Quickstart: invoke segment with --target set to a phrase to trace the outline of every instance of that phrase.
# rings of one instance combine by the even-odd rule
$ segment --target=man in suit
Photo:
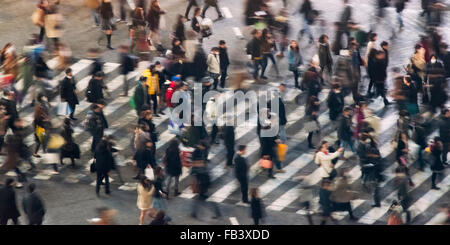
[[[61,102],[67,102],[72,110],[70,117],[73,120],[77,120],[74,116],[76,105],[80,103],[79,102],[76,93],[76,82],[74,78],[73,77],[72,69],[71,68],[67,68],[65,72],[66,74],[65,78],[63,79],[61,83],[60,92]]]
[[[20,216],[16,203],[16,197],[15,192],[13,188],[14,182],[14,180],[10,178],[7,178],[4,187],[0,189],[0,225],[7,225],[9,219],[12,219],[13,223],[17,226],[19,224],[18,219]]]
[[[46,212],[44,203],[41,197],[35,191],[35,184],[32,183],[28,185],[27,189],[28,195],[24,197],[22,201],[23,209],[28,218],[29,224],[30,225],[41,225],[43,221],[43,218]]]
[[[242,202],[245,203],[249,203],[248,198],[248,169],[247,162],[244,156],[246,152],[246,146],[244,145],[239,145],[238,150],[238,151],[234,160],[235,166],[235,174],[240,184],[242,196]]]
[[[219,52],[220,64],[221,76],[220,81],[220,85],[223,89],[225,86],[225,82],[227,75],[227,70],[230,63],[228,55],[227,50],[226,44],[224,40],[220,40],[219,43]]]

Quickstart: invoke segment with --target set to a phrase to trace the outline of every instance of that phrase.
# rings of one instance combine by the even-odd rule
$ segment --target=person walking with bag
[[[23,198],[22,202],[22,206],[25,213],[28,219],[28,225],[42,225],[44,216],[46,212],[46,208],[45,207],[44,202],[38,193],[34,192],[36,187],[34,183],[32,183],[27,186],[27,192],[28,194]]]
[[[343,148],[340,148],[336,151],[332,153],[329,153],[329,143],[326,141],[322,141],[318,148],[317,147],[317,151],[315,155],[315,163],[319,166],[322,179],[324,179],[333,180],[337,173],[332,162],[332,160],[338,157],[343,152]]]
[[[237,154],[236,155],[234,159],[235,175],[240,184],[240,188],[242,196],[242,202],[245,203],[249,203],[248,198],[248,168],[247,161],[244,157],[246,153],[246,146],[244,145],[239,145]]]
[[[69,68],[65,71],[66,76],[64,78],[61,82],[60,93],[61,102],[67,102],[70,107],[71,111],[70,115],[70,119],[74,120],[78,120],[74,117],[76,106],[79,103],[76,92],[76,82],[73,76],[72,70],[73,69]]]

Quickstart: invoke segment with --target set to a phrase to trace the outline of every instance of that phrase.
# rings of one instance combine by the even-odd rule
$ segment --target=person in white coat
[[[214,47],[211,49],[211,53],[208,55],[207,62],[208,68],[207,70],[209,74],[210,77],[214,79],[214,91],[215,89],[216,91],[219,80],[221,70],[220,67],[220,62],[219,51],[220,51],[218,47]]]
[[[323,179],[327,179],[331,180],[337,175],[336,171],[332,162],[332,160],[338,157],[342,153],[343,149],[342,147],[337,150],[336,152],[330,153],[329,152],[329,143],[326,141],[322,141],[318,148],[318,149],[315,155],[315,163],[319,165],[320,170],[320,174]]]
[[[216,96],[211,98],[210,98],[206,105],[206,109],[205,110],[206,116],[210,123],[206,126],[212,126],[212,129],[210,139],[210,144],[216,144],[220,143],[216,140],[216,138],[218,131],[217,122],[217,118],[219,115],[218,99],[219,95]]]

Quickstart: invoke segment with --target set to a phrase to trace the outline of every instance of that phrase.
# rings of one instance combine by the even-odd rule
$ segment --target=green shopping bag
[[[136,110],[136,105],[134,100],[134,96],[131,96],[129,103],[132,108]]]

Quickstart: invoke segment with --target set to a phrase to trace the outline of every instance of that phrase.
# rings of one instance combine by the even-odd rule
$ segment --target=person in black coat
[[[260,65],[262,69],[263,64],[261,47],[262,43],[262,38],[261,40],[262,32],[256,29],[252,31],[253,38],[247,43],[246,50],[247,54],[250,55],[253,62],[254,67],[253,77],[255,80],[258,79],[258,74]]]
[[[61,147],[60,152],[60,162],[62,166],[63,164],[63,159],[66,158],[70,158],[72,167],[75,167],[75,159],[79,159],[80,157],[80,149],[78,144],[76,144],[72,136],[74,130],[72,129],[70,119],[66,118],[64,122],[64,127],[62,133],[61,131],[61,136],[64,138],[65,144]]]
[[[134,160],[136,160],[137,165],[139,169],[139,175],[137,176],[141,175],[141,176],[145,175],[145,169],[149,166],[152,168],[156,167],[155,151],[153,149],[153,143],[151,140],[147,140],[149,141],[146,141],[145,146],[144,148],[137,151],[134,157]]]
[[[282,98],[282,96],[280,96],[279,99],[279,112],[278,114],[280,131],[279,132],[279,136],[282,143],[286,143],[287,142],[286,133],[286,126],[287,122],[286,111],[284,102]],[[284,84],[280,84],[279,88],[281,93],[284,93],[286,89],[286,85]]]
[[[383,51],[377,51],[373,62],[372,69],[371,73],[374,81],[377,94],[377,95],[382,97],[385,105],[386,106],[390,104],[386,97],[386,93],[385,84],[387,76],[387,62],[385,54]]]
[[[195,78],[195,81],[199,82],[205,75],[208,67],[207,62],[207,56],[204,51],[201,45],[199,45],[196,52],[194,56],[193,63],[194,64],[192,74]]]
[[[15,192],[13,188],[14,182],[14,180],[10,178],[7,178],[4,187],[0,189],[0,225],[7,225],[9,219],[12,219],[13,223],[17,226],[19,224],[18,219],[20,216],[19,210],[18,210],[16,202],[16,197]]]
[[[73,77],[72,69],[71,68],[67,68],[65,72],[66,74],[65,78],[61,81],[60,95],[62,103],[63,102],[67,102],[72,110],[70,117],[73,120],[77,120],[74,117],[76,106],[79,102],[76,93],[76,82],[74,78]]]
[[[108,128],[108,124],[104,115],[102,111],[102,107],[98,104],[94,104],[92,108],[92,111],[88,112],[87,126],[88,130],[92,135],[93,139],[91,147],[91,152],[95,152],[97,145],[103,136],[104,130],[104,129]]]
[[[351,113],[352,109],[350,107],[346,107],[348,108],[345,108],[339,120],[338,129],[337,134],[338,132],[338,139],[340,143],[340,146],[343,147],[347,146],[349,148],[354,152],[354,148],[353,144],[352,135],[353,135],[351,125],[352,127],[352,122]],[[344,151],[343,150],[342,153],[342,157],[344,153]]]
[[[443,147],[443,143],[441,138],[439,137],[435,137],[434,140],[435,143],[429,148],[431,148],[431,152],[433,156],[433,162],[431,163],[432,177],[431,176],[432,185],[431,189],[437,190],[441,189],[440,188],[436,186],[436,180],[438,175],[442,175],[443,171],[444,171],[445,167],[441,159],[441,156]]]
[[[50,69],[45,62],[41,55],[38,55],[36,58],[34,70],[34,75],[38,78],[49,78],[49,73]]]
[[[327,103],[329,110],[329,116],[331,121],[336,121],[339,116],[342,112],[344,107],[344,97],[341,91],[340,85],[336,83],[332,85],[332,90],[331,90],[328,98]]]
[[[46,212],[45,206],[43,201],[39,194],[35,192],[35,184],[32,183],[28,185],[27,189],[28,195],[23,198],[22,203],[23,209],[27,217],[29,222],[28,225],[41,225],[43,221],[44,216]]]
[[[6,111],[5,116],[10,117],[6,120],[8,120],[7,126],[13,130],[13,133],[16,129],[15,125],[14,127],[14,123],[19,117],[19,113],[18,115],[17,106],[14,97],[14,93],[15,92],[11,91],[4,90],[3,95],[4,95],[0,100],[0,105],[4,106],[4,107]],[[7,130],[7,129],[8,128],[4,129]]]
[[[124,78],[124,82],[123,93],[119,96],[128,96],[128,90],[129,84],[127,79],[127,75],[128,73],[133,71],[135,67],[135,60],[132,58],[128,52],[128,47],[122,44],[119,48],[120,53],[121,69],[121,74],[122,74]]]
[[[226,44],[224,40],[220,40],[219,43],[219,50],[220,66],[221,72],[220,85],[223,89],[225,86],[225,82],[227,75],[227,70],[230,63],[227,51],[227,47]]]
[[[242,195],[242,202],[245,203],[249,203],[248,198],[248,167],[247,162],[244,156],[246,152],[246,146],[244,145],[239,145],[238,150],[238,151],[235,158],[234,159],[235,175],[240,184],[241,193]]]
[[[94,157],[96,173],[97,173],[96,186],[96,193],[99,197],[100,186],[105,179],[105,192],[108,196],[110,193],[109,176],[108,174],[115,164],[114,163],[114,158],[111,151],[108,146],[107,140],[103,139],[98,143],[95,152]]]
[[[175,177],[175,196],[179,195],[180,194],[179,189],[179,177],[182,173],[182,165],[180,156],[179,145],[179,141],[175,139],[170,142],[169,146],[166,151],[166,155],[165,156],[164,161],[166,172],[168,176],[167,181],[167,185],[166,193],[167,191],[167,196],[169,196],[170,185],[173,177],[174,179]]]
[[[450,109],[443,109],[441,117],[440,115],[439,126],[439,133],[441,140],[442,138],[443,145],[442,156],[442,160],[444,165],[448,165],[447,160],[447,155],[449,151],[450,145]]]
[[[233,163],[234,150],[235,144],[235,137],[234,126],[224,126],[223,128],[224,136],[224,140],[225,146],[227,150],[227,164],[225,164],[229,167],[231,167]]]
[[[91,48],[88,52],[88,56],[93,62],[91,65],[90,71],[89,75],[95,75],[97,72],[102,71],[103,71],[103,66],[104,62],[100,59],[99,54],[99,50],[95,48]]]
[[[259,221],[265,216],[264,207],[264,205],[261,199],[258,194],[258,189],[256,188],[252,188],[250,192],[251,196],[251,205],[250,203],[251,209],[251,217],[252,217],[254,221],[254,225],[259,225]]]
[[[103,79],[104,75],[103,72],[97,72],[94,76],[89,82],[88,87],[86,91],[86,97],[88,102],[93,103],[98,103],[99,101],[104,99],[103,90],[104,89],[106,89],[106,85],[104,83]]]

